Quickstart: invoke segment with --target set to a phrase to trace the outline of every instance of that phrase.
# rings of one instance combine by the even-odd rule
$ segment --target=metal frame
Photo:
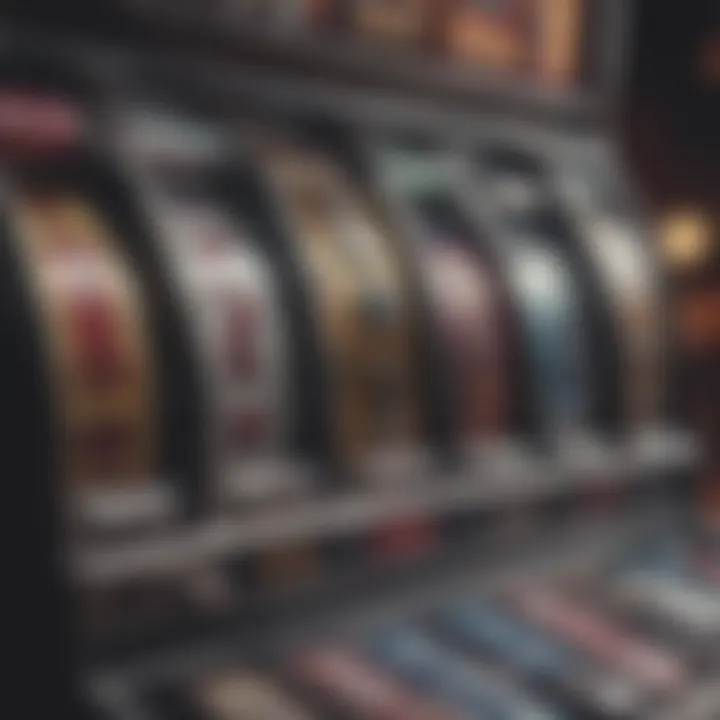
[[[396,92],[443,101],[445,105],[532,119],[552,118],[554,122],[610,119],[617,102],[627,57],[628,29],[631,3],[626,0],[604,0],[597,59],[598,75],[596,87],[556,90],[528,81],[507,81],[486,70],[415,53],[366,45],[351,38],[340,39],[326,35],[293,35],[259,29],[248,30],[221,26],[206,17],[195,18],[190,22],[171,9],[150,12],[145,18],[133,19],[120,0],[98,3],[91,0],[69,0],[60,7],[51,0],[28,0],[21,5],[0,11],[0,15],[25,27],[56,35],[59,30],[74,45],[81,41],[131,46],[144,52],[158,48],[175,50],[178,54],[191,48],[195,59],[203,58],[229,61],[234,71],[251,68],[253,72],[267,70],[298,79],[320,77],[353,87],[388,93]]]
[[[578,93],[549,96],[535,88],[514,87],[508,91],[482,80],[475,71],[469,75],[434,63],[399,63],[397,70],[383,80],[387,67],[360,50],[352,51],[344,69],[356,84],[354,88],[341,81],[340,48],[318,49],[314,42],[274,47],[275,57],[290,49],[294,58],[302,57],[301,71],[293,75],[276,60],[242,73],[238,54],[227,52],[214,60],[199,36],[194,60],[179,59],[180,33],[171,33],[170,42],[153,46],[162,37],[163,27],[153,28],[133,59],[121,51],[104,49],[103,42],[123,37],[104,31],[93,41],[90,20],[81,31],[63,24],[67,39],[58,41],[52,34],[7,30],[0,44],[20,47],[28,42],[110,76],[120,85],[148,65],[167,76],[201,87],[208,100],[231,110],[251,101],[270,109],[281,108],[300,115],[328,115],[336,120],[378,128],[411,129],[432,133],[441,128],[457,136],[472,138],[500,135],[544,146],[555,145],[559,128],[570,128],[589,137],[608,137],[622,80],[627,41],[628,0],[608,0],[602,64],[605,83],[596,94]],[[514,463],[488,463],[481,474],[431,486],[411,496],[401,492],[378,496],[367,493],[320,499],[274,514],[262,513],[241,526],[226,521],[205,523],[191,533],[113,548],[84,546],[71,556],[71,577],[93,585],[109,585],[171,565],[178,570],[201,563],[205,558],[242,554],[274,543],[372,527],[401,513],[466,507],[468,503],[481,508],[551,497],[582,486],[589,490],[602,486],[595,470],[579,477],[556,465],[538,464],[516,455]],[[40,529],[15,522],[2,523],[5,549],[32,548],[22,583],[10,596],[11,623],[16,620],[9,656],[28,647],[52,646],[53,652],[39,657],[35,673],[23,677],[30,689],[27,699],[58,709],[77,700],[78,680],[68,660],[76,656],[71,633],[68,578],[58,578],[58,551],[64,540],[57,531],[58,501],[50,488],[39,488],[40,498],[31,488],[34,478],[24,478],[6,505],[8,517],[34,518]],[[687,462],[687,448],[642,462],[635,455],[616,478],[619,485],[652,482],[666,462]],[[308,78],[306,70],[326,65],[333,70],[322,79]],[[616,469],[618,458],[605,454],[600,470]],[[37,0],[26,4],[33,14],[53,3]],[[21,589],[35,594],[35,603],[23,608]],[[45,612],[30,614],[41,599]],[[490,572],[483,582],[494,582],[498,573]],[[26,12],[16,11],[15,17],[32,17]],[[256,59],[264,54],[255,48]]]

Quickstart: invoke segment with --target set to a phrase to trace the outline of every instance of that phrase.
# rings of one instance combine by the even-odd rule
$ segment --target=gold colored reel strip
[[[301,259],[311,279],[316,312],[328,358],[330,381],[332,389],[335,436],[342,460],[355,467],[375,451],[403,449],[418,436],[419,421],[415,400],[415,372],[412,367],[412,334],[410,312],[399,262],[388,246],[389,241],[344,173],[330,161],[315,154],[292,152],[270,154],[267,164],[271,178],[298,236]]]
[[[36,193],[19,191],[13,199],[16,235],[26,258],[45,331],[50,368],[53,411],[58,443],[57,466],[64,482],[72,489],[99,488],[117,489],[145,484],[157,468],[156,408],[154,400],[156,375],[139,288],[126,261],[115,248],[109,227],[85,199],[63,191]]]

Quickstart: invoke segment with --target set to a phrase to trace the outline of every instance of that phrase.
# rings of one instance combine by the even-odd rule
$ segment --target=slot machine
[[[0,193],[5,235],[0,256],[14,300],[1,310],[10,338],[5,386],[10,468],[31,470],[32,486],[15,488],[23,512],[6,524],[13,548],[27,542],[33,488],[43,493],[47,529],[54,522],[63,564],[43,544],[33,579],[74,598],[48,597],[48,616],[78,620],[56,646],[71,677],[54,675],[99,718],[163,720],[276,718],[507,718],[634,717],[695,687],[697,670],[610,610],[564,592],[579,579],[596,578],[636,539],[688,528],[683,494],[664,494],[666,483],[684,484],[694,467],[691,437],[675,427],[668,411],[669,301],[650,231],[615,148],[608,116],[616,80],[621,3],[562,0],[231,3],[140,6],[118,0],[111,15],[97,4],[71,0],[85,12],[82,30],[66,19],[48,37],[23,24],[7,53],[39,40],[42,73],[0,73]],[[92,76],[90,99],[55,78],[71,59]],[[504,622],[482,608],[489,595],[502,601]],[[599,498],[627,489],[633,501],[601,504]],[[46,658],[41,675],[50,684],[58,665]]]

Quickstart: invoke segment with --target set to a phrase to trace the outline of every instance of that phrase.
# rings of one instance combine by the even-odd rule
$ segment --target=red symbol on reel
[[[70,319],[71,330],[77,349],[77,358],[82,378],[92,383],[105,384],[119,380],[127,370],[123,358],[121,338],[117,320],[116,309],[107,299],[99,296],[85,296],[73,300]]]

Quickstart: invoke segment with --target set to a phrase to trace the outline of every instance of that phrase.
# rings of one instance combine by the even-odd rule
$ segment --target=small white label
[[[308,467],[296,461],[273,457],[240,460],[226,475],[223,492],[226,499],[230,502],[256,502],[275,499],[279,497],[297,497],[309,494],[316,485],[315,473]]]
[[[407,449],[399,449],[385,450],[374,453],[366,462],[360,473],[370,485],[384,487],[393,487],[411,483],[418,484],[428,477],[431,469],[431,462],[428,453],[418,448],[409,448]]]
[[[176,517],[179,511],[178,495],[169,484],[154,480],[150,480],[137,487],[135,482],[125,488],[119,487],[86,490],[78,495],[71,510],[74,516],[83,526],[103,530],[115,530],[164,522]]]
[[[573,433],[568,432],[557,439],[557,452],[559,464],[567,472],[574,475],[599,476],[610,476],[617,470],[616,463],[617,458],[610,451],[608,447],[597,438],[581,432]]]

